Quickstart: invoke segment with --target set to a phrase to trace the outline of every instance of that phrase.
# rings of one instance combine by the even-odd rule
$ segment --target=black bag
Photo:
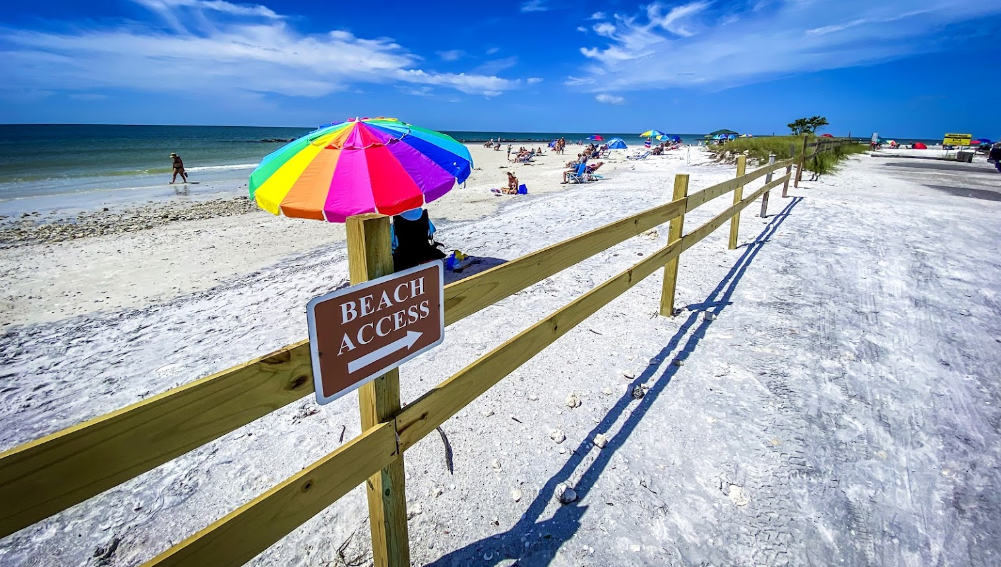
[[[393,253],[394,271],[400,271],[430,261],[443,259],[447,256],[442,249],[444,244],[434,242],[430,233],[430,223],[428,213],[425,209],[420,218],[414,222],[397,215],[393,217],[393,229],[397,242],[397,246]]]

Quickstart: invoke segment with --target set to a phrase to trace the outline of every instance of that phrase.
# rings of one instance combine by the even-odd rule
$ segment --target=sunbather
[[[504,192],[506,194],[517,194],[519,185],[518,178],[511,172],[507,172],[508,180],[508,185]]]

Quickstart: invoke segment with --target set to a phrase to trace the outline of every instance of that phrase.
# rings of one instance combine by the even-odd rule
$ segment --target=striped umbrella
[[[654,129],[655,130],[649,130],[644,132],[639,135],[639,137],[644,138],[655,137],[664,135],[664,133],[658,130]]]
[[[449,136],[411,125],[394,118],[353,119],[321,128],[284,146],[266,157],[250,176],[249,191],[260,207],[276,215],[340,222],[353,215],[376,212],[390,216],[419,207],[444,195],[458,182],[462,182],[471,174],[472,160],[467,148]]]

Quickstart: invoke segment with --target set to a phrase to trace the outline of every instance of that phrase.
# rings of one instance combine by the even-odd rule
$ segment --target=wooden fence
[[[673,316],[679,255],[730,220],[729,247],[736,248],[740,211],[781,184],[785,198],[796,158],[775,162],[745,174],[745,156],[738,157],[737,177],[688,196],[689,175],[676,175],[671,201],[445,286],[445,321],[449,325],[617,244],[665,223],[670,223],[668,245],[484,355],[401,410],[397,369],[370,383],[360,390],[363,432],[333,452],[146,563],[150,566],[218,567],[242,565],[363,482],[367,484],[375,565],[409,565],[403,469],[403,452],[597,310],[660,268],[665,268],[660,313]],[[313,385],[308,344],[305,340],[268,355],[181,386],[132,405],[0,453],[0,537],[4,537],[114,487],[312,393]],[[388,258],[388,217],[365,215],[348,219],[348,249],[352,283],[373,279],[393,269]],[[685,214],[732,191],[733,203],[702,226],[682,236]],[[744,198],[743,187],[766,175],[766,183]],[[772,181],[772,172],[784,168],[786,174]]]

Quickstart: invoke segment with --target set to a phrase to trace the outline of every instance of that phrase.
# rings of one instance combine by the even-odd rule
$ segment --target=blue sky
[[[724,127],[759,134],[782,133],[794,118],[819,114],[829,118],[829,132],[936,138],[948,130],[1001,139],[1001,0],[701,0],[676,2],[588,1],[343,2],[279,1],[239,3],[222,0],[41,0],[6,4],[0,16],[0,122],[279,125],[311,126],[354,116],[388,115],[436,129],[461,130],[630,132],[654,127],[678,133],[697,133]]]

